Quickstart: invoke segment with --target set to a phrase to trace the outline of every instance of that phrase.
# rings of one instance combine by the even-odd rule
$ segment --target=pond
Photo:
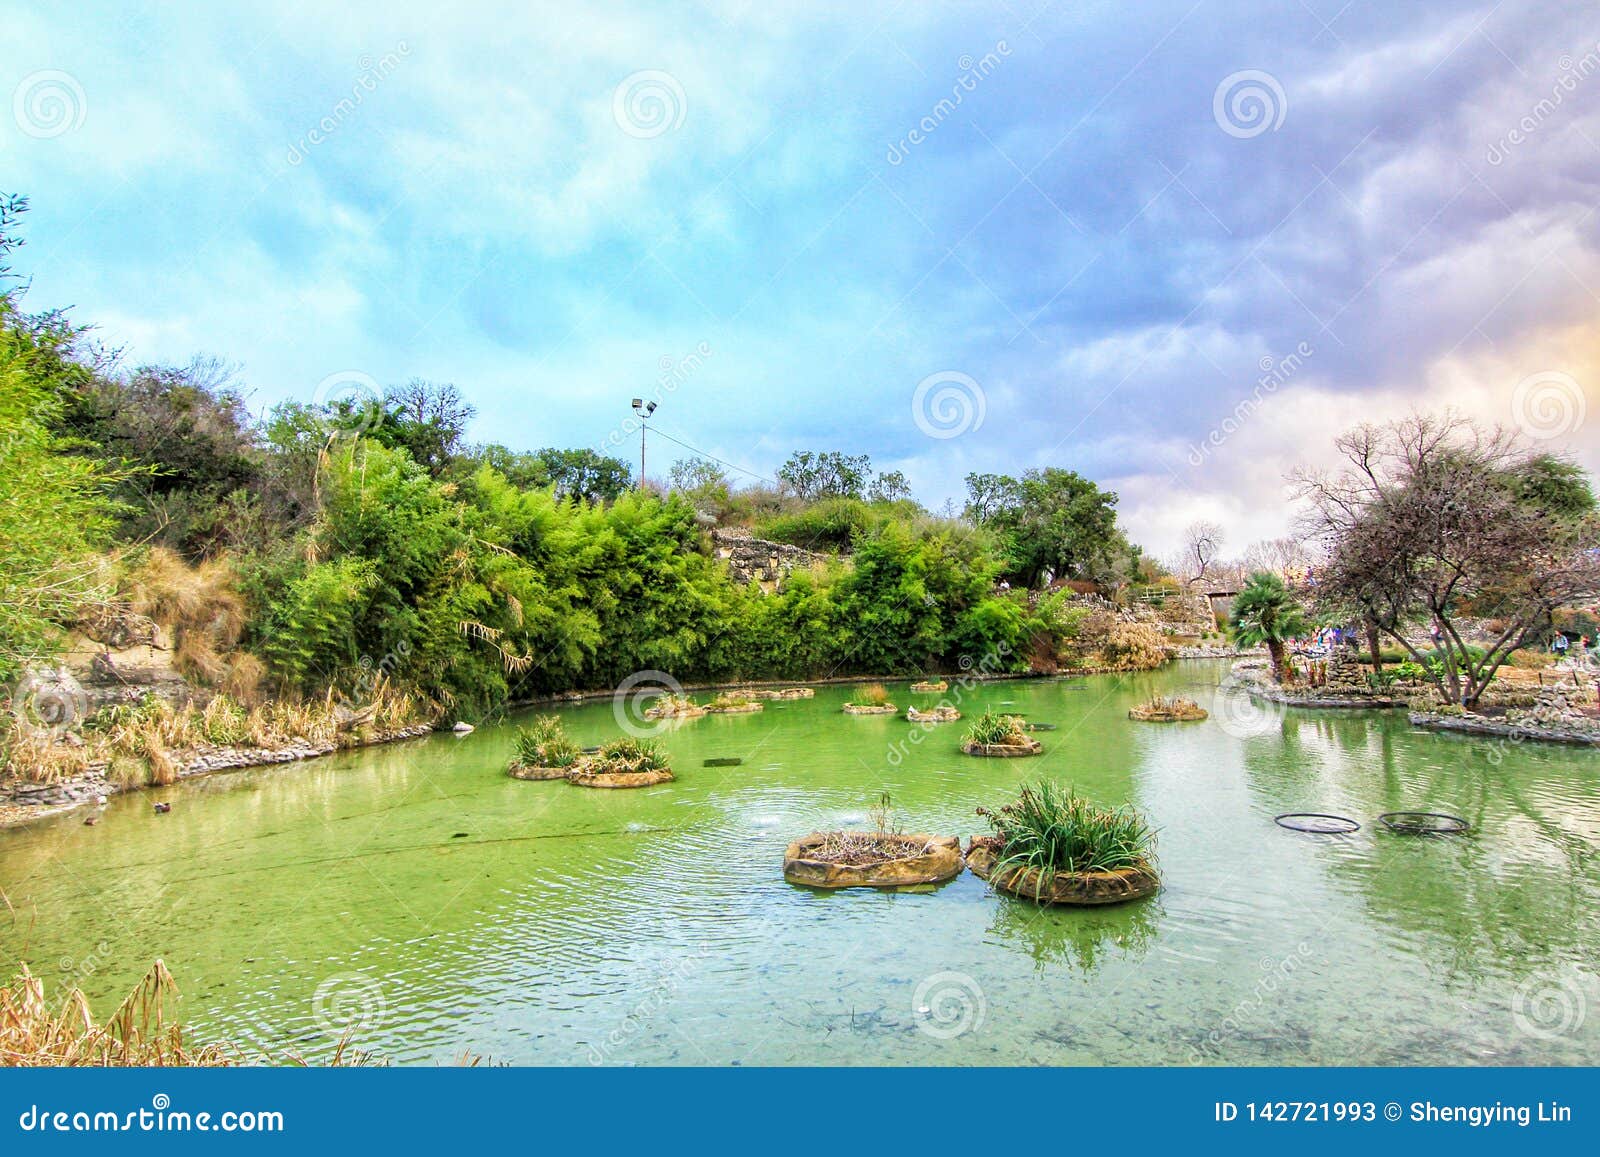
[[[1034,760],[978,760],[958,753],[962,722],[919,729],[899,718],[843,716],[848,687],[822,687],[814,700],[770,703],[762,714],[677,720],[662,734],[679,779],[652,789],[606,792],[505,777],[516,721],[302,764],[252,770],[113,800],[95,827],[74,816],[0,834],[0,957],[27,959],[51,986],[74,979],[105,1013],[159,956],[179,979],[182,1015],[200,1035],[325,1057],[342,1025],[354,1025],[354,1045],[395,1063],[452,1063],[466,1051],[494,1062],[546,1064],[1600,1064],[1595,964],[1600,938],[1600,752],[1423,734],[1397,714],[1282,713],[1259,727],[1129,722],[1127,708],[1154,692],[1188,694],[1209,707],[1226,665],[1189,662],[1147,675],[996,683],[952,691],[967,714],[998,706],[1056,726]],[[1092,910],[1043,909],[994,894],[969,873],[930,893],[814,892],[785,884],[780,868],[786,842],[816,828],[859,825],[884,790],[906,829],[967,836],[983,829],[974,807],[1004,802],[1022,781],[1046,775],[1103,801],[1138,805],[1159,827],[1163,891],[1147,901]],[[1378,814],[1403,808],[1455,812],[1475,825],[1468,836],[1406,838],[1377,828]],[[1273,825],[1287,811],[1341,812],[1364,823],[1353,836],[1306,836]],[[570,733],[589,744],[618,734],[610,701],[561,709]]]

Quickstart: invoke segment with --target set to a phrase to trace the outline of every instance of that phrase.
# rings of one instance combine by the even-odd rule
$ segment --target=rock
[[[452,731],[457,734],[465,734],[473,732],[476,727],[463,721],[458,721],[452,726]]]

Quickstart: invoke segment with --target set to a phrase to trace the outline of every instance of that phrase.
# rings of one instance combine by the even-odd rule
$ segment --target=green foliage
[[[816,502],[800,510],[768,519],[758,529],[763,538],[819,551],[852,549],[857,539],[870,533],[882,525],[882,520],[867,504],[856,498],[834,498]]]
[[[1230,630],[1235,641],[1245,646],[1280,645],[1309,631],[1310,623],[1299,601],[1278,575],[1268,572],[1252,573],[1233,601],[1230,622]]]
[[[866,455],[848,455],[835,451],[815,452],[798,450],[777,470],[777,477],[791,488],[799,498],[810,501],[831,498],[861,498],[871,476],[870,458]]]
[[[518,728],[514,741],[515,749],[514,761],[526,767],[566,768],[576,763],[581,754],[580,746],[565,734],[560,720],[557,716],[546,715],[536,717],[527,728]]]
[[[1023,721],[1020,717],[990,711],[986,711],[973,720],[967,729],[965,737],[967,742],[987,746],[1020,746],[1027,742]]]
[[[891,698],[888,690],[882,683],[874,683],[857,688],[852,694],[849,701],[851,705],[860,706],[882,707],[891,704]]]
[[[979,809],[1000,841],[997,872],[1015,869],[1034,869],[1048,876],[1056,872],[1107,872],[1147,866],[1153,862],[1157,833],[1137,810],[1128,805],[1114,809],[1102,808],[1047,780],[1034,785],[1024,785],[1017,800],[994,811]]]
[[[616,773],[637,773],[670,769],[669,756],[655,741],[631,738],[625,738],[603,745],[596,754],[585,759],[595,770]]]
[[[1116,526],[1117,495],[1066,469],[1027,470],[1020,479],[1002,475],[969,474],[967,515],[979,524],[993,529],[1001,537],[1004,573],[1021,585],[1035,588],[1047,578],[1119,582],[1136,571],[1137,554]]]
[[[116,478],[93,460],[66,452],[69,444],[53,431],[61,411],[61,399],[39,376],[29,358],[34,349],[8,299],[0,295],[0,680],[10,680],[29,662],[48,652],[59,637],[59,625],[71,622],[91,602],[107,594],[96,550],[107,543],[116,511],[106,492]]]

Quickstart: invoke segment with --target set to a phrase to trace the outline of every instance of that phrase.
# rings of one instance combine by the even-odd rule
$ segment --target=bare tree
[[[1259,541],[1246,548],[1241,565],[1249,572],[1264,571],[1281,575],[1307,567],[1312,562],[1312,555],[1302,540],[1290,536]]]
[[[1187,587],[1192,587],[1204,579],[1211,576],[1217,565],[1223,539],[1223,531],[1217,524],[1207,521],[1195,521],[1184,530],[1184,545],[1172,569],[1184,582]]]
[[[1318,580],[1319,601],[1343,613],[1354,613],[1424,665],[1444,701],[1473,707],[1510,652],[1542,636],[1556,608],[1600,592],[1600,531],[1587,478],[1558,459],[1525,451],[1511,432],[1484,429],[1452,413],[1418,416],[1385,426],[1363,425],[1341,436],[1336,444],[1349,464],[1339,472],[1299,471],[1292,477],[1311,508],[1304,530],[1329,553]],[[1437,665],[1406,637],[1408,626],[1431,621],[1444,654]],[[1471,615],[1494,623],[1485,649],[1467,646],[1462,620]]]

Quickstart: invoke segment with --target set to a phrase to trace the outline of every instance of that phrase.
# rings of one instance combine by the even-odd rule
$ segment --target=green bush
[[[882,526],[882,519],[868,504],[858,499],[839,498],[820,501],[798,511],[773,517],[757,527],[761,537],[818,551],[850,549],[858,538]]]
[[[1138,811],[1129,806],[1113,809],[1102,808],[1047,780],[1034,785],[1024,785],[1017,800],[994,811],[980,808],[977,813],[985,817],[1000,843],[997,873],[1016,868],[1037,870],[1048,875],[1055,872],[1107,872],[1152,865],[1157,833]]]
[[[965,737],[967,742],[987,746],[1019,746],[1028,742],[1024,729],[1023,720],[1019,717],[986,710],[969,725]]]
[[[582,754],[579,745],[565,735],[560,719],[554,715],[537,716],[526,728],[519,728],[514,739],[515,751],[514,762],[525,767],[539,767],[560,768],[572,766]]]

